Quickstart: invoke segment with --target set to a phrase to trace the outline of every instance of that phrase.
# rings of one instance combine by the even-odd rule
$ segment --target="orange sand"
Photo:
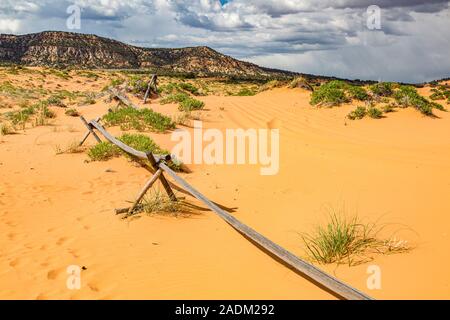
[[[188,218],[145,217],[125,222],[114,215],[113,208],[126,206],[146,180],[148,173],[122,158],[100,163],[85,163],[86,154],[55,155],[55,145],[63,146],[81,138],[85,131],[79,119],[67,117],[59,110],[54,126],[29,129],[16,135],[1,137],[0,150],[0,299],[330,299],[334,298],[262,252],[210,211]],[[349,213],[356,213],[366,221],[381,219],[384,223],[397,223],[404,230],[398,236],[418,246],[411,253],[376,257],[374,262],[354,267],[320,266],[325,270],[374,297],[383,299],[450,298],[449,245],[450,199],[450,114],[436,111],[440,119],[425,118],[416,111],[408,109],[389,114],[386,119],[353,121],[344,119],[352,106],[317,110],[308,105],[309,94],[301,90],[276,89],[251,97],[204,97],[208,110],[201,113],[205,128],[254,128],[279,127],[281,135],[280,173],[272,177],[259,176],[259,166],[190,166],[193,172],[184,177],[212,200],[235,210],[234,215],[266,236],[300,256],[304,256],[299,233],[311,231],[312,227],[325,219],[329,205],[335,208],[345,205]],[[82,289],[73,291],[66,288],[66,267],[73,264],[87,267],[82,273]],[[377,264],[382,269],[382,289],[371,291],[366,288],[367,266]],[[92,106],[78,108],[86,118],[93,118],[106,112],[108,105],[101,102]],[[163,147],[170,148],[171,143],[168,135],[151,134]],[[156,110],[171,114],[177,107],[152,105]]]

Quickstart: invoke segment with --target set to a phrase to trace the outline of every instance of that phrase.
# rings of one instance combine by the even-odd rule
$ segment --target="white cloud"
[[[16,19],[4,19],[0,18],[0,33],[13,33],[17,32],[20,28],[21,23],[20,20]]]

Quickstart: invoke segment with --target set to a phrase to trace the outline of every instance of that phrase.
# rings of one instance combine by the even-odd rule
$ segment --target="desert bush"
[[[418,110],[423,114],[429,116],[433,116],[433,109],[445,110],[443,106],[434,102],[429,102],[426,98],[419,95],[417,91],[414,87],[410,86],[400,86],[398,90],[395,91],[394,96],[398,104],[402,107],[413,107]]]
[[[375,119],[379,119],[383,117],[383,113],[378,108],[374,107],[371,107],[367,109],[367,115],[372,118]]]
[[[47,99],[47,104],[53,106],[61,107],[65,108],[66,106],[61,97],[56,95],[53,95]]]
[[[394,87],[393,83],[387,82],[381,82],[370,86],[370,90],[374,95],[384,97],[391,97],[394,92]]]
[[[150,130],[152,131],[163,132],[175,128],[175,125],[170,118],[154,111],[150,109],[143,109],[137,110],[131,107],[124,107],[108,113],[102,118],[106,126],[120,126],[122,130],[129,130],[134,129],[140,131]]]
[[[293,79],[289,85],[289,88],[293,89],[294,88],[300,88],[305,89],[310,91],[314,91],[313,87],[310,84],[304,77],[297,77]]]
[[[190,93],[194,95],[199,95],[199,89],[190,83],[183,82],[178,85],[181,89]]]
[[[79,112],[75,109],[73,108],[69,108],[71,109],[67,109],[65,112],[65,113],[67,116],[76,117],[80,116]]]
[[[201,110],[203,109],[205,104],[201,101],[196,99],[190,98],[188,98],[181,102],[178,109],[181,111],[188,111]]]
[[[114,145],[108,142],[101,142],[96,145],[92,147],[88,150],[87,154],[91,161],[106,161],[112,159],[112,158],[120,156],[120,149],[118,148]]]
[[[336,106],[349,101],[345,94],[344,87],[340,81],[332,81],[322,85],[312,93],[310,104],[314,105]]]
[[[179,103],[181,103],[187,99],[189,99],[190,98],[188,94],[180,92],[176,93],[174,93],[167,96],[160,100],[160,104]]]
[[[118,138],[118,139],[127,145],[136,150],[144,152],[151,152],[157,154],[168,154],[168,152],[162,149],[149,137],[145,135],[139,134],[125,134]]]
[[[257,94],[258,93],[254,90],[250,88],[242,88],[235,94],[233,95],[238,96],[253,96]]]
[[[378,235],[382,228],[373,223],[363,223],[355,216],[347,219],[343,213],[334,212],[329,215],[329,221],[323,226],[318,226],[312,235],[302,235],[302,239],[305,246],[308,257],[312,260],[319,263],[326,264],[336,263],[338,264],[347,263],[352,266],[367,262],[374,259],[370,256],[376,253],[381,254],[390,254],[410,251],[411,247],[404,241],[398,241],[394,239],[383,240],[379,239]]]
[[[350,120],[354,120],[361,119],[365,117],[367,113],[367,111],[366,107],[360,106],[358,106],[354,111],[350,112],[347,116]]]
[[[358,86],[348,86],[348,89],[347,89],[351,98],[356,99],[361,101],[365,101],[369,99],[370,97],[365,88]]]
[[[393,103],[390,103],[382,107],[382,111],[385,113],[389,113],[394,112],[396,107]]]
[[[435,91],[437,92],[433,92],[430,96],[430,99],[433,100],[441,100],[445,99],[445,97],[443,93],[439,91]]]
[[[14,133],[14,129],[7,123],[0,123],[0,135],[5,136],[5,135],[9,135]]]

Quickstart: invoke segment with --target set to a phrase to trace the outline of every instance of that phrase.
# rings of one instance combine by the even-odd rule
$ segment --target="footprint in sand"
[[[60,273],[60,271],[55,269],[54,270],[50,270],[47,274],[47,278],[50,280],[55,280],[57,278]]]
[[[14,233],[9,233],[7,236],[10,241],[14,241],[15,240],[17,235]]]
[[[80,255],[77,250],[73,249],[69,249],[68,251],[70,255],[71,254],[73,258],[79,258],[80,256]]]
[[[100,290],[98,284],[94,283],[95,282],[90,282],[89,284],[88,282],[88,286],[92,291],[96,292],[99,292]]]
[[[20,262],[20,259],[18,258],[13,260],[8,264],[12,267],[16,267]]]
[[[56,243],[59,247],[60,246],[66,242],[67,240],[67,238],[63,237],[61,237],[61,239],[60,237]]]
[[[280,129],[281,125],[281,121],[279,119],[275,118],[271,120],[272,121],[267,122],[267,125],[268,129]]]

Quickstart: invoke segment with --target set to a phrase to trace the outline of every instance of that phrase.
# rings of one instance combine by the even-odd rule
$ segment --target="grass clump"
[[[181,111],[190,112],[188,111],[201,110],[203,109],[205,105],[204,102],[201,101],[193,98],[188,98],[181,102],[178,109]]]
[[[55,151],[57,155],[66,154],[75,154],[82,153],[86,150],[85,149],[82,145],[81,147],[78,141],[72,141],[67,147],[63,149],[58,145],[56,145],[55,150]]]
[[[372,254],[389,254],[405,252],[411,249],[405,241],[398,241],[395,239],[381,240],[378,236],[383,227],[379,227],[374,223],[362,223],[357,216],[348,218],[341,214],[334,212],[329,215],[329,221],[323,226],[318,226],[313,234],[308,234],[302,235],[302,239],[305,246],[307,255],[312,261],[323,264],[338,263],[336,264],[348,263],[348,265],[353,266],[373,260]]]
[[[144,213],[153,215],[156,214],[168,214],[177,216],[183,213],[189,213],[190,210],[186,207],[182,201],[172,201],[165,192],[163,192],[158,189],[152,189],[143,200],[141,207],[141,209]]]
[[[120,126],[122,130],[129,130],[134,129],[140,131],[144,131],[149,130],[159,132],[163,132],[175,128],[175,125],[170,118],[154,111],[150,109],[141,109],[137,110],[131,107],[124,107],[108,113],[102,118],[106,126]]]
[[[310,100],[311,105],[320,106],[322,105],[331,107],[332,106],[336,106],[349,101],[345,93],[346,84],[341,81],[332,81],[322,85],[312,93],[311,98],[311,102]]]
[[[366,115],[367,113],[367,109],[365,108],[367,107],[359,106],[358,107],[347,115],[347,117],[351,120],[363,119]]]
[[[79,112],[75,109],[73,108],[69,108],[71,109],[67,109],[65,112],[65,115],[73,117],[77,117],[80,116]]]

